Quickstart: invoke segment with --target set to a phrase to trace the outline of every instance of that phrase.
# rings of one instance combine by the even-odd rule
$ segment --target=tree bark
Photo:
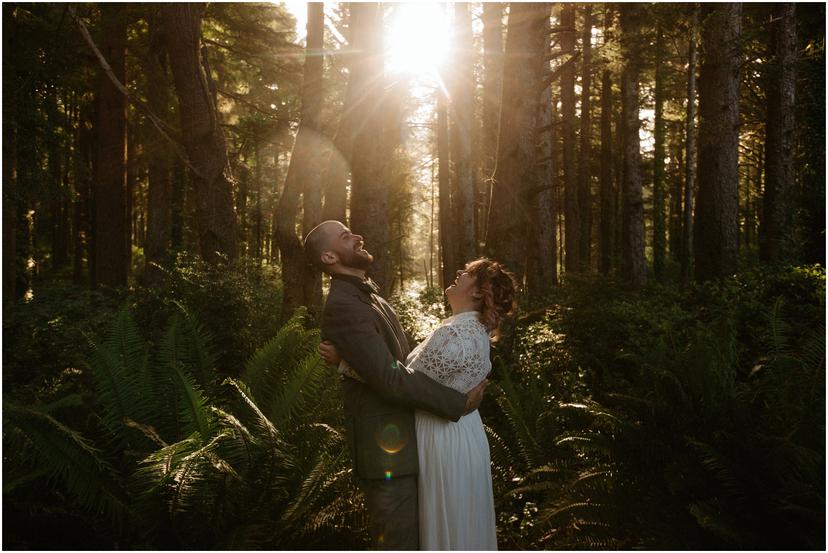
[[[167,147],[156,140],[151,140],[146,145],[148,177],[147,225],[144,278],[150,286],[162,281],[163,273],[158,267],[168,265],[169,259],[171,228],[171,186],[169,152]],[[149,24],[149,50],[145,66],[149,86],[147,90],[148,107],[163,120],[169,120],[170,95],[167,83],[165,37],[159,14],[153,12]]]
[[[701,64],[699,80],[699,123],[698,194],[695,215],[695,276],[698,281],[723,277],[734,273],[737,267],[738,209],[739,81],[741,16],[741,4],[737,3],[705,4],[702,9],[701,42]]]
[[[354,139],[352,159],[351,229],[365,238],[366,248],[374,255],[374,261],[368,273],[384,291],[390,283],[390,249],[388,207],[387,167],[393,155],[388,146],[376,137],[385,136],[384,129],[387,123],[388,101],[382,51],[383,8],[378,3],[353,3],[351,13],[354,24],[354,31],[364,37],[365,41],[351,75],[357,82],[363,94],[358,116],[361,126]]]
[[[94,199],[95,209],[93,223],[95,258],[92,286],[126,286],[128,269],[127,249],[129,232],[126,208],[126,180],[127,176],[126,157],[126,110],[127,104],[125,96],[114,85],[102,69],[98,74],[97,95],[97,113],[95,126],[96,140],[96,156],[94,186]],[[101,22],[102,34],[100,49],[118,80],[125,83],[125,63],[127,26],[122,7],[112,4],[102,4],[101,9]]]
[[[600,257],[600,273],[607,276],[612,268],[612,264],[614,248],[613,232],[615,227],[615,217],[613,171],[612,116],[613,110],[612,87],[612,71],[608,68],[604,68],[602,75],[601,104],[601,158],[600,162],[601,180],[600,223],[600,239],[599,243]],[[612,27],[612,9],[606,8],[604,28],[605,44],[609,41],[609,34]]]
[[[349,3],[349,42],[344,59],[349,72],[342,112],[323,181],[324,185],[324,208],[322,218],[326,220],[337,220],[345,224],[346,218],[347,190],[354,139],[360,123],[360,107],[364,99],[363,95],[365,83],[354,77],[354,71],[359,72],[361,68],[359,64],[360,51],[366,38],[353,24],[358,21],[360,7],[354,3]]]
[[[579,233],[579,266],[581,271],[589,271],[591,263],[592,192],[591,187],[591,101],[590,90],[591,86],[592,54],[591,42],[592,38],[592,8],[591,4],[584,4],[584,26],[582,34],[582,58],[580,140],[578,174],[578,183]]]
[[[644,254],[645,241],[644,234],[642,183],[640,172],[641,157],[640,150],[639,90],[640,48],[637,42],[640,31],[641,6],[633,4],[622,4],[620,8],[621,40],[624,65],[622,77],[623,167],[622,194],[622,244],[621,277],[634,288],[644,287],[647,281],[646,264]]]
[[[306,267],[300,237],[296,232],[300,203],[300,195],[306,195],[307,208],[312,212],[304,216],[304,233],[310,232],[312,226],[307,226],[320,217],[319,193],[321,189],[318,149],[321,143],[320,123],[322,64],[321,50],[322,32],[321,26],[322,6],[318,3],[308,3],[308,33],[306,46],[302,92],[302,117],[292,152],[283,190],[279,204],[276,234],[282,263],[283,299],[281,318],[283,322],[290,318],[296,308],[305,304],[306,283],[309,279],[307,292],[316,281],[316,276]]]
[[[454,2],[454,30],[453,53],[454,66],[449,80],[450,104],[450,137],[452,176],[452,219],[455,226],[453,233],[453,245],[456,249],[455,258],[459,264],[476,257],[477,249],[475,207],[476,187],[472,153],[474,81],[474,69],[471,16],[469,2]]]
[[[767,107],[765,153],[765,183],[759,239],[761,259],[766,262],[778,261],[782,245],[789,223],[789,195],[794,185],[795,105],[795,68],[797,44],[796,35],[795,3],[776,3],[773,7],[773,15],[770,50],[772,55],[767,84]]]
[[[552,291],[557,282],[557,243],[555,219],[555,165],[554,130],[552,104],[552,88],[551,84],[544,89],[540,99],[537,125],[540,130],[538,136],[536,158],[540,161],[535,165],[536,170],[531,182],[532,188],[528,195],[527,202],[530,209],[530,230],[528,239],[526,291],[529,296],[540,297]],[[539,76],[541,81],[545,81],[550,71],[549,64],[545,63]],[[547,57],[550,52],[550,45],[548,40],[542,54]],[[545,34],[549,33],[549,17],[545,21]]]
[[[2,69],[3,79],[2,111],[3,117],[2,135],[3,139],[2,174],[3,182],[2,223],[3,237],[3,305],[11,303],[17,299],[16,285],[18,276],[17,257],[17,187],[17,96],[18,84],[15,60],[17,20],[16,5],[12,4],[2,5],[3,49],[7,57]]]
[[[656,280],[661,281],[664,273],[666,248],[665,235],[665,173],[664,169],[665,151],[664,90],[664,62],[663,58],[664,42],[662,23],[658,20],[656,29],[655,66],[655,78],[654,135],[653,182],[653,269]]]
[[[451,215],[452,211],[451,200],[449,160],[449,135],[447,105],[448,101],[443,91],[438,88],[437,93],[437,133],[438,167],[439,222],[441,270],[441,287],[447,287],[449,283],[453,281],[453,275],[458,265],[454,257]]]
[[[695,5],[692,9],[689,34],[688,57],[686,136],[686,144],[684,190],[681,265],[682,284],[686,285],[690,279],[692,259],[691,254],[693,250],[693,213],[694,189],[696,178],[696,161],[697,155],[696,132],[696,83],[697,43],[699,8]]]
[[[485,238],[487,214],[491,194],[492,176],[495,170],[496,159],[503,70],[503,4],[495,2],[484,2],[483,8],[484,81],[483,86],[481,172],[483,180],[478,211],[479,232],[478,243]]]
[[[303,102],[302,125],[306,130],[314,133],[318,142],[324,144],[322,126],[323,75],[324,47],[323,41],[324,19],[323,2],[308,2],[307,53],[305,63],[305,74],[303,84]],[[303,234],[305,235],[322,221],[322,190],[324,183],[321,178],[324,167],[316,161],[322,157],[318,152],[325,148],[317,146],[317,152],[308,151],[307,170],[302,186],[303,200]],[[303,288],[303,296],[304,304],[313,316],[320,316],[322,308],[322,287],[321,272],[313,266],[304,263]],[[261,220],[261,206],[258,213]],[[260,168],[257,160],[257,173]]]
[[[165,33],[168,53],[178,99],[181,130],[189,160],[194,168],[192,178],[196,196],[196,216],[199,247],[202,258],[210,264],[217,264],[223,260],[234,260],[238,254],[238,231],[232,201],[232,187],[227,159],[225,138],[220,124],[211,83],[211,76],[205,72],[200,45],[201,39],[201,21],[205,5],[201,3],[184,3],[180,4],[166,4],[162,6],[165,28],[173,31]]]
[[[575,125],[575,65],[569,64],[564,69],[561,75],[561,100],[563,139],[563,154],[565,213],[565,268],[567,272],[577,272],[581,269],[580,254],[580,233],[581,225],[575,151],[576,146]],[[575,4],[563,3],[561,9],[560,20],[562,29],[560,41],[562,53],[572,55],[575,50],[576,35],[575,30]]]
[[[515,274],[519,282],[523,281],[526,264],[526,212],[526,183],[531,181],[535,171],[541,79],[547,60],[543,54],[548,51],[549,40],[547,22],[550,15],[550,3],[512,3],[510,9],[504,64],[503,88],[497,163],[486,241],[488,254],[506,264]]]

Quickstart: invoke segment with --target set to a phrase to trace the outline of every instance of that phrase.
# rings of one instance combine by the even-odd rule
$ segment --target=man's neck
[[[360,278],[361,280],[365,280],[366,276],[365,270],[342,266],[337,266],[329,272],[333,275],[334,274],[354,276]]]

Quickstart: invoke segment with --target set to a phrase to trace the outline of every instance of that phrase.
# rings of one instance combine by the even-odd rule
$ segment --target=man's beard
[[[350,251],[344,254],[340,254],[340,263],[345,266],[348,267],[361,270],[365,270],[369,268],[373,261],[373,256],[365,250],[365,256],[359,254],[355,251]]]

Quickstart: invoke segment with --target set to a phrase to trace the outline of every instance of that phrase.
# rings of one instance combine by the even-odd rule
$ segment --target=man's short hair
[[[307,263],[312,266],[321,271],[326,272],[327,265],[322,262],[321,257],[322,253],[328,248],[330,236],[320,227],[337,221],[329,220],[321,223],[313,228],[306,236],[303,243],[305,258]]]

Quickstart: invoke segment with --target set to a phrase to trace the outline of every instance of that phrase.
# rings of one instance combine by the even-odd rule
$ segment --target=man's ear
[[[325,251],[321,254],[320,258],[323,264],[328,265],[332,265],[338,263],[338,258],[336,254],[330,251]]]

